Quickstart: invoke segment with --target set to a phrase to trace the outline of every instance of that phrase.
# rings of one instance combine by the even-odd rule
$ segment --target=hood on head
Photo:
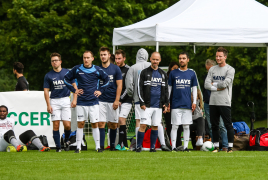
[[[148,60],[148,52],[144,49],[142,48],[138,50],[136,57],[136,63],[146,61]]]

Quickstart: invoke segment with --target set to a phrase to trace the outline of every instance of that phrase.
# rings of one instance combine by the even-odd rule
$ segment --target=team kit
[[[53,70],[52,70],[45,75],[43,84],[45,100],[47,105],[47,112],[51,114],[51,120],[53,123],[53,137],[56,147],[56,152],[62,152],[61,145],[59,128],[61,120],[64,127],[64,150],[69,151],[69,137],[71,133],[71,108],[76,108],[77,116],[76,142],[77,146],[75,153],[81,153],[81,146],[83,139],[83,129],[86,122],[91,122],[92,134],[95,144],[95,150],[100,153],[104,151],[105,134],[105,127],[107,123],[109,133],[110,151],[124,150],[128,150],[126,120],[134,102],[135,106],[136,132],[136,143],[135,152],[142,152],[142,144],[147,126],[151,126],[150,143],[150,152],[156,152],[155,145],[158,137],[162,150],[175,152],[179,151],[176,146],[178,126],[183,126],[183,152],[189,152],[188,145],[190,134],[190,125],[194,123],[192,116],[197,108],[197,100],[198,82],[196,73],[192,69],[188,69],[189,57],[188,52],[181,52],[178,57],[179,61],[179,68],[173,70],[168,74],[158,67],[161,60],[161,54],[157,52],[153,52],[150,57],[145,49],[141,48],[137,53],[136,58],[136,64],[130,67],[125,63],[126,55],[124,51],[119,49],[115,52],[114,63],[112,62],[109,48],[105,47],[101,47],[99,51],[101,61],[101,65],[97,66],[93,64],[94,56],[90,50],[83,53],[83,63],[75,66],[70,70],[61,67],[62,60],[60,53],[52,53],[50,57]],[[210,116],[212,124],[212,130],[215,149],[213,152],[219,152],[219,118],[222,117],[227,130],[228,140],[228,152],[231,154],[233,145],[233,134],[231,116],[231,107],[232,85],[234,77],[234,68],[226,64],[227,50],[221,47],[216,52],[217,65],[211,68],[205,81],[205,88],[211,91],[210,104]],[[1,137],[0,139],[1,147],[7,147],[9,143],[13,145],[19,153],[23,149],[23,145],[19,144],[13,131],[14,125],[14,120],[7,117],[8,111],[8,107],[4,106],[0,106],[0,129]],[[171,139],[172,149],[168,148],[165,143],[164,132],[162,117],[163,113],[171,113],[171,121],[172,129],[170,135]],[[50,149],[42,144],[33,131],[29,130],[19,136],[22,143],[32,141],[38,147],[40,151],[49,151]],[[116,145],[117,128],[119,131],[119,139]],[[70,92],[73,92],[73,98],[70,102]],[[202,145],[203,139],[198,143]]]

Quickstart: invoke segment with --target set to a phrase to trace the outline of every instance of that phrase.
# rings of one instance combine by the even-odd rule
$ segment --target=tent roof
[[[115,28],[113,34],[113,45],[116,46],[120,45],[129,46],[156,45],[156,41],[158,41],[160,46],[185,45],[194,44],[200,46],[237,46],[260,47],[267,46],[268,40],[268,8],[254,0],[182,0],[169,8],[149,18],[131,25],[119,28]]]

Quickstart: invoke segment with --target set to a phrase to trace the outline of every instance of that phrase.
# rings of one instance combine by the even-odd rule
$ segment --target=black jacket
[[[123,85],[121,94],[120,98],[120,102],[123,103],[132,103],[132,97],[129,97],[127,93],[127,90],[125,84],[126,75],[130,67],[126,64],[125,66],[121,67],[119,67],[121,71],[123,79]]]
[[[146,105],[144,106],[149,107],[150,107],[150,102],[151,94],[150,96],[151,90],[151,82],[153,69],[152,69],[150,65],[148,68],[142,70],[139,77],[138,84],[139,82],[138,90],[138,94],[140,102],[140,106]],[[168,88],[168,79],[166,74],[162,69],[158,68],[158,72],[160,73],[162,77],[161,90],[161,94],[160,107],[158,108],[162,108],[164,104],[165,105],[168,107],[169,103]]]

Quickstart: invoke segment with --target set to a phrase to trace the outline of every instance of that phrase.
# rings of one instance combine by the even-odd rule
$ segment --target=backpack
[[[71,133],[69,137],[69,150],[75,150],[77,149],[76,138],[76,131],[75,131],[71,132]],[[87,143],[85,138],[85,134],[83,134],[83,139],[81,147],[81,150],[87,150]],[[64,148],[64,145],[65,133],[63,133],[61,139],[61,148]]]

